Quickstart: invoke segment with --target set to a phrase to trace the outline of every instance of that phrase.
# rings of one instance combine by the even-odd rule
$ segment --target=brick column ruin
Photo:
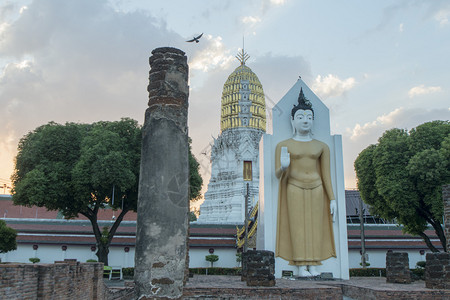
[[[391,283],[411,283],[411,276],[409,266],[409,260],[408,253],[393,252],[389,251],[386,255],[386,282]]]
[[[136,299],[178,299],[182,296],[186,262],[189,206],[188,192],[189,174],[187,125],[188,95],[188,71],[187,58],[184,52],[174,48],[165,47],[153,50],[149,61],[151,67],[148,86],[149,100],[143,130],[138,205],[135,262],[135,283]]]
[[[450,184],[447,184],[442,187],[443,200],[444,208],[444,221],[445,227],[444,227],[446,239],[447,250],[450,254]]]

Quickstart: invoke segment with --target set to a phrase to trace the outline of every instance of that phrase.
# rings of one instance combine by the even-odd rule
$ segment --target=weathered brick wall
[[[426,257],[425,278],[425,284],[427,288],[438,289],[450,289],[450,253],[427,253]]]
[[[243,261],[245,261],[246,269],[242,276],[245,280],[248,286],[275,286],[275,264],[274,253],[270,251],[258,250],[250,250],[242,254]]]
[[[68,263],[44,264],[6,264],[0,265],[0,276],[1,280],[0,289],[0,299],[105,299],[105,289],[103,281],[103,264],[99,263],[88,263],[70,262]]]
[[[443,199],[444,207],[444,215],[445,229],[445,233],[447,244],[447,252],[450,252],[450,184],[446,185],[445,184],[442,188]]]
[[[12,264],[0,264],[0,299],[37,299],[38,285],[38,278],[37,274],[38,270],[38,265],[24,264],[20,265]]]
[[[411,276],[409,268],[409,260],[408,253],[392,252],[387,252],[386,257],[386,281],[389,283],[411,283]]]

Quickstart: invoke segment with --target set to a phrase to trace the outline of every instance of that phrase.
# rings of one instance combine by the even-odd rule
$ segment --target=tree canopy
[[[432,251],[437,252],[437,248],[432,244],[425,230],[431,225],[439,238],[445,252],[446,248],[446,238],[441,224],[443,217],[442,185],[450,183],[450,123],[446,121],[432,121],[418,126],[408,132],[402,129],[392,129],[385,132],[379,139],[377,145],[370,145],[359,154],[354,164],[358,182],[358,187],[363,201],[371,206],[371,213],[380,217],[391,220],[395,219],[398,223],[404,225],[403,230],[409,234],[421,236]]]
[[[13,200],[16,205],[34,206],[45,207],[50,210],[58,210],[67,218],[73,218],[81,214],[90,220],[96,238],[98,250],[96,254],[101,262],[108,264],[109,246],[116,231],[126,213],[131,210],[136,211],[137,203],[141,146],[141,128],[136,121],[128,118],[124,118],[119,121],[111,122],[104,121],[88,124],[67,123],[63,125],[52,122],[37,128],[23,137],[19,142],[15,168],[13,176]],[[120,209],[120,213],[109,230],[100,229],[97,220],[98,210],[109,207],[115,210]],[[190,154],[191,187],[190,192],[191,197],[198,197],[202,184],[195,158]]]
[[[0,253],[5,253],[17,249],[16,239],[17,235],[16,230],[7,226],[6,222],[4,220],[0,220]]]

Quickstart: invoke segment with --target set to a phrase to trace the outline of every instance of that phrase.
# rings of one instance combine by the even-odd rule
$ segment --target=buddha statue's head
[[[293,128],[293,132],[294,136],[300,134],[302,135],[311,134],[312,127],[314,118],[314,113],[311,102],[304,96],[302,89],[301,90],[298,99],[298,104],[294,106],[291,112],[291,118],[292,116],[291,123]]]

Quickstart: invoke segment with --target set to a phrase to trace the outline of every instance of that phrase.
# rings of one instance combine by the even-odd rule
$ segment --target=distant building
[[[65,220],[62,215],[55,211],[48,211],[44,208],[32,207],[14,206],[9,195],[0,195],[0,218],[6,221],[8,225],[18,231],[17,243],[19,249],[0,255],[2,262],[28,262],[30,257],[39,257],[42,263],[51,263],[59,260],[73,258],[83,262],[89,259],[98,259],[95,255],[97,248],[90,221],[83,217],[72,220]],[[366,213],[364,220],[366,249],[371,267],[385,267],[385,255],[388,250],[408,252],[410,261],[410,268],[414,267],[417,261],[425,260],[425,254],[430,251],[421,238],[402,233],[402,227],[396,224],[374,223],[372,217]],[[238,267],[236,260],[236,229],[235,225],[213,224],[201,224],[191,223],[189,242],[190,267],[207,267],[211,264],[204,259],[211,249],[219,256],[219,260],[214,265],[218,267]],[[134,257],[136,226],[136,212],[127,212],[124,220],[119,227],[110,247],[109,261],[112,266],[134,267]],[[358,191],[346,191],[349,264],[350,268],[360,268],[361,256],[361,242],[360,225],[356,220],[354,210],[349,209],[349,205],[355,207],[360,200]],[[99,212],[99,226],[111,226],[113,214],[118,215],[120,211],[114,212],[110,209],[104,209]],[[427,232],[433,244],[442,252],[442,246],[431,227]],[[370,208],[365,206],[367,213]]]
[[[221,133],[214,141],[211,151],[211,176],[207,191],[204,196],[205,200],[200,209],[200,214],[197,224],[244,224],[245,197],[247,182],[249,186],[249,209],[258,201],[259,171],[259,142],[266,129],[266,119],[265,98],[262,85],[256,75],[245,63],[248,56],[243,50],[237,57],[241,64],[230,74],[223,87],[221,107]]]

